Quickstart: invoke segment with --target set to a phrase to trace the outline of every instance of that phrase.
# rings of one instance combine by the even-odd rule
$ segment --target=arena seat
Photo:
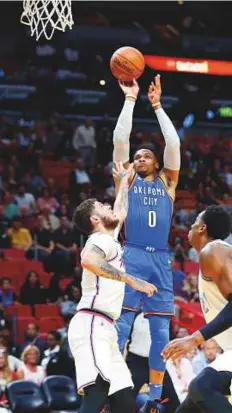
[[[10,306],[9,306],[5,308],[6,313],[9,318],[10,319],[15,316],[18,317],[31,317],[32,313],[31,306],[27,305],[16,305],[18,304]]]
[[[8,384],[6,389],[7,397],[9,401],[10,409],[13,413],[38,413],[48,411],[48,409],[46,401],[39,386],[32,382],[23,380],[19,380]]]
[[[194,275],[198,275],[199,271],[199,264],[193,261],[185,261],[184,264],[184,272],[188,274],[191,273],[196,274]]]
[[[60,311],[59,306],[58,306],[54,304],[37,304],[34,306],[35,312],[35,317],[39,319],[43,317],[53,317],[60,316]]]
[[[80,407],[81,401],[81,397],[78,395],[74,381],[70,378],[65,376],[50,376],[46,378],[42,384],[42,390],[45,396],[48,407],[52,410],[68,410],[72,409],[76,412],[76,408]]]
[[[10,249],[5,249],[4,251],[4,255],[5,259],[25,259],[25,251],[23,250],[18,249],[14,248]]]
[[[180,311],[180,316],[179,320],[175,320],[175,323],[179,322],[181,327],[185,327],[189,332],[191,330],[192,332],[197,330],[205,324],[205,320],[203,314],[202,314],[200,306],[192,305],[192,303],[185,303],[181,301],[177,300],[175,300],[175,304],[179,307]]]
[[[50,283],[52,276],[52,275],[43,271],[44,272],[39,272],[39,277],[41,285],[45,288],[49,288]]]
[[[63,278],[65,279],[61,279],[59,282],[59,288],[62,289],[60,290],[64,292],[66,288],[67,288],[70,283],[72,283],[73,280],[69,278]]]
[[[41,333],[48,333],[53,330],[56,330],[60,328],[64,327],[64,321],[61,316],[58,316],[54,317],[45,317],[41,318],[38,322],[38,324],[40,328]]]
[[[24,278],[26,277],[29,272],[34,271],[38,273],[43,273],[44,271],[43,265],[40,261],[32,260],[25,260],[23,263],[23,274]]]

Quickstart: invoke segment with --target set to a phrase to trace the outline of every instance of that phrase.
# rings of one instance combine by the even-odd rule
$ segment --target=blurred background
[[[7,384],[17,378],[28,378],[33,365],[41,363],[41,369],[36,370],[35,383],[41,384],[45,375],[63,374],[75,379],[73,363],[67,340],[67,328],[81,295],[81,283],[80,252],[85,240],[73,227],[71,219],[75,205],[90,196],[111,204],[115,201],[112,174],[112,133],[123,104],[124,97],[109,69],[109,59],[117,48],[125,45],[136,47],[146,56],[147,65],[144,75],[139,79],[140,95],[135,110],[131,143],[132,153],[140,143],[157,142],[164,148],[164,141],[146,95],[149,84],[155,74],[160,73],[163,93],[162,104],[177,128],[181,140],[182,164],[170,240],[173,262],[174,285],[176,300],[176,316],[173,320],[172,336],[191,333],[204,322],[201,314],[197,289],[198,259],[196,253],[187,243],[188,230],[198,213],[210,204],[221,204],[232,210],[232,98],[231,94],[232,52],[231,4],[226,2],[73,2],[73,16],[75,23],[73,30],[55,34],[51,41],[41,38],[38,43],[30,35],[29,28],[20,24],[22,1],[0,1],[0,284],[0,354],[7,355],[0,363],[0,375],[3,379],[1,408],[8,403],[4,392]],[[147,56],[162,56],[160,66],[157,59]],[[232,235],[226,240],[232,244]]]

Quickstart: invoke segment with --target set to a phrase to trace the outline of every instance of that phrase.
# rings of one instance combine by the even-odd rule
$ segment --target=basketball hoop
[[[31,30],[31,36],[35,35],[37,41],[43,33],[45,38],[49,40],[51,39],[53,35],[55,30],[65,31],[67,27],[71,29],[73,25],[72,11],[71,6],[71,0],[23,0],[23,8],[24,10],[21,16],[21,23],[30,26]]]

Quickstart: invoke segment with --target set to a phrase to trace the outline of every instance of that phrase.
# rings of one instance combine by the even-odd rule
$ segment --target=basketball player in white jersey
[[[188,395],[185,401],[176,411],[176,413],[232,413],[232,407],[225,396],[231,394],[232,367],[232,246],[223,241],[231,233],[231,219],[229,214],[220,206],[210,206],[203,212],[199,214],[195,222],[192,226],[188,236],[190,244],[195,248],[199,255],[199,263],[200,267],[199,278],[199,292],[202,309],[207,324],[190,336],[170,342],[163,351],[163,355],[165,359],[175,359],[189,352],[207,340],[214,337],[218,344],[225,351],[215,361],[194,379],[190,385]]]
[[[129,370],[119,350],[117,332],[115,326],[115,321],[120,316],[124,295],[125,282],[135,289],[151,296],[157,290],[152,284],[125,273],[122,258],[122,249],[115,236],[115,232],[122,223],[126,216],[128,207],[128,180],[132,171],[132,166],[129,172],[125,171],[122,166],[116,172],[124,175],[114,206],[114,210],[92,198],[81,203],[76,209],[74,216],[74,222],[79,229],[89,235],[88,239],[81,255],[81,263],[83,268],[82,283],[82,297],[77,308],[77,313],[70,322],[68,336],[70,346],[75,362],[78,392],[85,392],[80,413],[99,413],[109,395],[111,413],[134,413],[134,399],[132,391],[133,384]]]

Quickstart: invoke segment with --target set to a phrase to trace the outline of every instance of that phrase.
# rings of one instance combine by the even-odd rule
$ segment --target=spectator
[[[69,228],[69,222],[67,217],[63,216],[60,220],[60,224],[61,224],[60,228],[56,230],[53,234],[53,239],[55,246],[53,255],[54,257],[54,261],[57,265],[57,269],[56,273],[59,272],[63,274],[67,274],[72,271],[76,264],[76,260],[77,246],[75,242],[75,235],[74,231]]]
[[[16,295],[13,293],[11,281],[9,278],[6,277],[1,280],[1,288],[0,295],[1,301],[4,307],[7,307],[13,305],[16,300]]]
[[[81,158],[77,158],[74,165],[75,168],[71,175],[71,184],[80,185],[90,184],[91,183],[89,175],[85,168],[85,166],[84,162]]]
[[[8,230],[8,234],[11,240],[12,247],[14,248],[21,249],[26,251],[31,247],[32,243],[32,239],[30,233],[27,228],[22,227],[21,218],[19,217],[15,217],[12,222],[12,226],[13,227]]]
[[[60,304],[61,312],[63,316],[70,316],[75,314],[77,305],[79,302],[81,297],[80,290],[78,287],[74,286],[72,286],[70,295],[67,296],[66,294],[64,297],[64,301]]]
[[[52,232],[59,228],[60,226],[60,222],[58,218],[55,215],[51,214],[51,212],[49,208],[45,206],[41,212],[41,214],[43,221],[43,228],[51,232]]]
[[[14,199],[11,193],[10,192],[6,192],[3,199],[4,209],[4,217],[8,219],[8,220],[12,220],[14,216],[19,216],[20,211],[18,206],[14,201]]]
[[[73,315],[68,315],[63,317],[65,325],[61,328],[56,331],[61,335],[61,341],[64,342],[62,341],[68,337],[68,329],[72,316]]]
[[[195,376],[191,363],[187,358],[183,357],[181,358],[174,360],[176,361],[168,360],[166,366],[166,367],[169,374],[172,380],[175,390],[181,404],[184,401],[187,395],[189,385],[194,378]]]
[[[44,229],[44,221],[42,215],[39,215],[36,221],[34,230],[32,231],[33,241],[32,247],[27,251],[27,258],[32,259],[36,259],[44,263],[45,267],[49,268],[50,264],[50,260],[51,254],[54,248],[54,242],[53,244],[51,233],[46,229]]]
[[[187,259],[187,254],[183,245],[182,239],[181,239],[178,237],[176,237],[175,241],[174,252],[175,260],[179,262],[182,270],[183,270],[185,260]]]
[[[188,252],[188,256],[189,260],[197,263],[199,262],[199,257],[196,251],[193,247],[191,247]]]
[[[27,380],[35,383],[40,386],[46,376],[46,374],[45,370],[42,366],[38,365],[40,358],[40,352],[38,348],[34,345],[28,345],[24,350],[22,356],[22,360],[24,363],[21,369],[19,370],[17,375],[19,380]]]
[[[69,185],[70,197],[72,200],[73,204],[75,204],[79,198],[79,194],[83,191],[85,187],[91,184],[91,181],[88,173],[86,170],[82,159],[78,158],[77,158],[74,165],[74,169],[71,173],[69,180]]]
[[[39,332],[39,328],[36,324],[32,323],[29,323],[27,329],[25,333],[25,341],[21,344],[20,349],[21,352],[23,352],[27,346],[28,347],[29,345],[34,346],[36,346],[40,351],[42,354],[46,346],[46,345],[45,341],[41,338],[40,337]]]
[[[3,249],[7,249],[11,248],[11,239],[9,235],[8,234],[8,228],[6,223],[1,221],[1,218],[0,220],[0,250]]]
[[[86,119],[85,124],[86,125],[81,125],[77,127],[73,137],[73,145],[74,149],[80,153],[82,159],[83,159],[84,163],[87,167],[91,167],[95,166],[96,141],[95,138],[95,129],[94,127],[91,119]]]
[[[68,356],[66,352],[62,351],[60,344],[61,344],[61,335],[56,331],[51,331],[48,335],[47,343],[49,347],[45,350],[43,358],[41,364],[45,369],[48,376],[53,375],[65,375],[73,377],[73,367],[71,361]]]
[[[8,350],[9,354],[17,358],[18,359],[20,355],[20,352],[19,347],[12,339],[12,329],[9,327],[11,327],[7,321],[3,324],[5,325],[1,325],[0,334],[0,339],[6,346]]]
[[[27,193],[26,194],[24,185],[20,185],[18,189],[18,194],[16,197],[16,201],[19,208],[22,207],[27,207],[30,213],[31,214],[36,211],[36,205],[34,196],[30,193]]]
[[[42,197],[39,197],[37,201],[38,208],[42,211],[45,208],[49,209],[54,214],[59,207],[59,204],[55,197],[52,195],[51,191],[47,188],[46,187],[43,191],[43,193]]]
[[[192,360],[192,365],[195,376],[196,375],[200,374],[202,370],[215,360],[219,352],[218,346],[215,340],[211,339],[204,343],[203,347],[203,351],[200,351]]]
[[[2,395],[1,394],[0,403],[0,410],[2,413],[7,412],[9,412],[9,405],[7,400],[5,391],[6,389],[7,384],[17,379],[17,376],[15,372],[10,369],[8,358],[6,352],[2,351],[0,351],[0,387]]]
[[[9,367],[12,372],[15,371],[16,371],[22,367],[23,363],[23,362],[14,356],[10,354],[9,355],[9,350],[5,341],[3,337],[1,337],[0,340],[0,354],[2,353],[6,353],[9,366]]]
[[[40,304],[45,302],[45,297],[44,290],[41,288],[38,274],[34,271],[32,271],[27,274],[26,280],[22,286],[20,292],[20,301],[22,304],[31,305],[32,307],[36,304]]]

